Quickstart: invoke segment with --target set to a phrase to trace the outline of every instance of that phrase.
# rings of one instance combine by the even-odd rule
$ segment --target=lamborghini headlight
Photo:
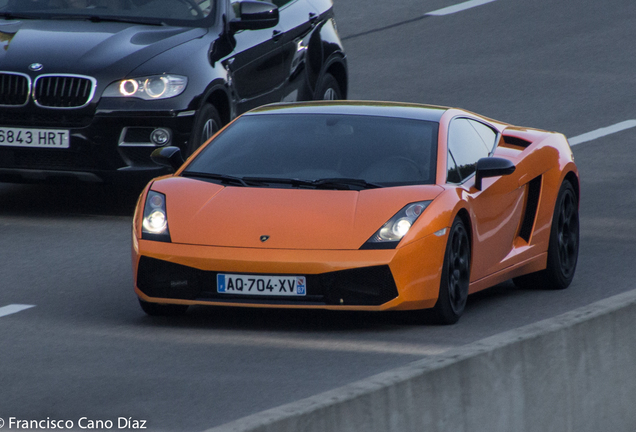
[[[362,249],[375,249],[394,248],[399,242],[408,232],[413,224],[431,202],[432,201],[422,201],[409,204],[402,209],[387,222],[363,245]]]
[[[186,88],[188,79],[184,76],[174,75],[156,75],[144,77],[126,79],[115,82],[109,85],[103,93],[103,97],[132,97],[147,100],[165,99],[177,96],[182,93]]]
[[[169,242],[171,241],[168,225],[165,195],[161,193],[153,191],[149,191],[146,199],[142,223],[142,239]]]

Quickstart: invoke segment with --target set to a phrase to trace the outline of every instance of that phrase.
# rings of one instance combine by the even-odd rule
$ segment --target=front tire
[[[144,301],[139,298],[139,303],[141,308],[147,315],[154,316],[179,316],[185,314],[189,306],[188,305],[166,304],[152,303]]]
[[[338,82],[332,74],[325,73],[319,85],[317,86],[314,99],[317,100],[338,100],[342,99],[342,93]]]
[[[515,284],[523,288],[538,288],[554,290],[566,289],[573,279],[578,259],[579,239],[579,222],[578,199],[572,183],[566,180],[562,185],[558,194],[554,210],[551,228],[546,269],[541,271],[519,277],[513,279]]]
[[[198,114],[188,143],[187,152],[187,157],[194,153],[197,149],[217,132],[221,129],[222,123],[218,110],[212,104],[204,104]]]
[[[461,218],[456,217],[449,232],[444,259],[438,299],[434,307],[435,321],[441,324],[455,324],[464,312],[468,295],[470,276],[471,253],[468,232]]]

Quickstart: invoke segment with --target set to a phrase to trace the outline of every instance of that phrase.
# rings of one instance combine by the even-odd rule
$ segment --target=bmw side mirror
[[[153,151],[150,156],[152,161],[159,165],[170,167],[176,171],[184,162],[183,158],[181,154],[180,148],[172,146],[168,146],[166,147],[158,148]]]
[[[495,157],[485,157],[487,158],[482,158],[477,161],[475,180],[475,186],[478,190],[482,190],[482,178],[493,177],[512,174],[516,168],[512,162],[506,159]]]
[[[274,27],[279,23],[279,12],[277,6],[271,3],[262,1],[248,0],[243,0],[238,3],[238,14],[239,18],[230,21],[230,27],[232,31],[245,30],[251,30],[264,29]]]

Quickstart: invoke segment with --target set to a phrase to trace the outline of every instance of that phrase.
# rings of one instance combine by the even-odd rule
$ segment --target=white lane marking
[[[624,130],[636,127],[636,120],[627,120],[614,125],[602,128],[570,138],[568,140],[571,146],[594,140],[608,135],[623,131]]]
[[[431,16],[442,16],[451,14],[463,11],[472,8],[496,1],[497,0],[470,0],[465,2],[433,11],[425,14]]]
[[[0,307],[0,317],[1,317],[16,313],[30,308],[35,307],[35,305],[13,304],[10,305],[2,307]]]

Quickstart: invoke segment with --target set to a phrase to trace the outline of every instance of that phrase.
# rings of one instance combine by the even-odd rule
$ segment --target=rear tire
[[[204,104],[197,116],[187,147],[187,157],[194,153],[197,149],[220,129],[222,125],[221,119],[217,109],[212,104]]]
[[[578,200],[573,186],[567,179],[562,185],[558,194],[554,210],[551,228],[546,269],[541,271],[512,279],[516,285],[523,288],[534,288],[554,290],[566,289],[573,279],[578,259],[579,239],[579,223]]]
[[[463,314],[467,300],[470,277],[470,264],[471,254],[469,237],[465,226],[461,218],[456,217],[450,230],[446,246],[438,299],[433,309],[435,321],[440,324],[455,324]]]
[[[154,316],[179,316],[185,314],[189,306],[187,305],[166,304],[152,303],[144,301],[139,298],[139,303],[142,309],[147,315]]]
[[[319,85],[317,86],[314,99],[317,100],[338,100],[342,99],[342,93],[339,85],[337,81],[334,76],[328,73],[325,73]]]

